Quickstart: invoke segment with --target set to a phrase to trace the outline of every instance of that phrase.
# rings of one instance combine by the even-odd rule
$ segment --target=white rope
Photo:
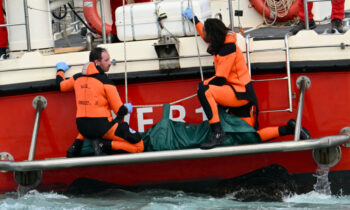
[[[126,32],[125,15],[125,1],[123,0],[123,25],[124,29],[123,31],[124,35],[123,33],[124,40],[123,42],[124,44],[124,63],[125,71],[124,75],[125,79],[125,103],[128,103],[128,89],[127,72],[127,68],[126,51]],[[131,27],[133,27],[132,25]]]
[[[291,6],[296,0],[265,0],[263,10],[263,14],[264,22],[268,25],[272,25],[276,22],[277,18],[285,17],[288,13]],[[268,22],[266,17],[265,16],[265,8],[267,5],[270,10],[270,14],[274,14],[274,18],[273,22],[270,23]]]
[[[166,103],[171,105],[179,103],[186,100],[190,99],[197,96],[197,94],[193,94],[193,95],[186,97],[170,103]],[[146,107],[161,107],[165,104],[156,104],[152,105],[136,105],[132,106],[137,108],[138,106],[139,108]]]
[[[204,79],[202,67],[201,61],[200,54],[199,46],[197,36],[198,36],[195,24],[195,19],[193,16],[192,21],[194,27],[195,35],[196,46],[197,48],[197,53],[198,59],[200,70],[201,77],[201,81],[204,81]],[[188,8],[189,6],[192,10],[192,0],[188,0]]]

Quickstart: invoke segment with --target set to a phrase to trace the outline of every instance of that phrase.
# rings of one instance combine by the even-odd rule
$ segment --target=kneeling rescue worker
[[[209,121],[211,128],[211,135],[207,141],[200,145],[200,149],[210,149],[221,144],[226,140],[226,136],[221,126],[218,111],[218,105],[229,108],[230,113],[237,116],[256,129],[258,128],[257,120],[252,111],[252,106],[255,106],[258,114],[258,104],[256,95],[254,90],[249,72],[245,62],[244,56],[241,50],[236,44],[237,39],[236,34],[227,28],[221,20],[213,18],[208,18],[203,25],[193,13],[191,8],[187,8],[183,13],[184,17],[188,18],[191,22],[195,22],[196,28],[203,40],[209,44],[207,52],[214,56],[215,76],[205,80],[198,85],[198,98]],[[270,140],[279,136],[289,135],[293,134],[295,126],[295,122],[292,118],[285,126],[268,127],[257,131],[262,141]],[[301,128],[300,139],[307,139],[311,137],[309,133],[305,128]]]
[[[132,112],[132,105],[129,103],[123,104],[115,86],[105,73],[109,70],[111,63],[109,54],[106,49],[97,47],[90,52],[89,61],[83,68],[81,73],[77,74],[66,80],[64,74],[70,67],[64,62],[57,63],[57,69],[56,82],[61,92],[75,91],[76,104],[77,108],[76,118],[76,122],[79,133],[73,144],[67,151],[67,157],[75,157],[79,156],[85,138],[91,139],[95,155],[103,155],[113,150],[121,150],[132,153],[144,152],[144,145],[140,134],[130,128],[126,122],[114,122],[111,112],[112,109],[117,115],[117,118],[121,119],[127,114]]]

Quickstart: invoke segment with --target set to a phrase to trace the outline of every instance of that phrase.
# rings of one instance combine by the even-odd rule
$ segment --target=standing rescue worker
[[[200,145],[200,149],[210,149],[223,143],[226,138],[225,134],[221,126],[218,111],[218,105],[225,107],[230,107],[230,113],[239,117],[253,127],[257,129],[258,125],[252,111],[252,106],[255,106],[258,114],[258,103],[251,79],[242,51],[236,44],[236,34],[228,29],[221,20],[211,18],[207,19],[203,25],[193,13],[191,8],[187,8],[182,14],[192,22],[195,21],[197,31],[205,42],[209,44],[207,52],[214,56],[215,76],[205,80],[198,85],[198,97],[211,126],[211,135],[207,141]],[[265,128],[259,131],[260,136],[263,141],[283,135],[288,135],[293,134],[295,126],[295,120],[290,120],[286,126]],[[301,135],[301,139],[310,137],[306,129],[302,128]]]
[[[2,59],[6,59],[6,51],[8,39],[8,36],[6,27],[0,27],[0,60]],[[3,14],[2,0],[0,0],[0,25],[1,25],[5,24],[4,13]]]
[[[114,121],[111,112],[112,109],[121,120],[127,114],[133,112],[131,103],[123,104],[115,86],[105,73],[109,70],[111,63],[109,54],[105,48],[95,48],[90,52],[89,63],[84,66],[81,73],[76,74],[69,79],[65,79],[64,72],[70,68],[65,62],[61,62],[57,63],[57,72],[56,81],[61,92],[71,91],[75,91],[76,104],[77,108],[76,121],[79,133],[76,140],[67,152],[67,157],[74,157],[79,156],[82,145],[85,138],[91,139],[93,144],[95,155],[101,155],[111,150],[123,150],[132,153],[143,152],[144,146],[140,134],[130,128],[126,122],[122,122],[118,123]]]
[[[345,12],[344,10],[345,4],[345,0],[333,0],[331,1],[332,5],[331,24],[331,30],[334,34],[336,30],[340,33],[344,33],[343,25],[343,21]],[[305,23],[304,0],[299,0],[298,5],[298,14],[300,19],[299,23],[290,30],[291,33],[295,35],[296,34],[301,30],[305,29],[306,28]],[[313,15],[312,10],[313,6],[313,2],[308,2],[308,14],[309,28],[312,29],[316,28],[316,25],[314,20],[313,19]]]

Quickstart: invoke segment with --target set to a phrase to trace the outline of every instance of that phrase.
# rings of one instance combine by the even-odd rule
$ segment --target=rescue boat
[[[150,151],[138,154],[120,154],[96,157],[65,158],[66,151],[72,143],[76,135],[74,93],[59,93],[55,82],[56,62],[65,61],[72,67],[66,74],[68,78],[81,71],[82,65],[88,61],[89,47],[97,43],[91,43],[92,36],[88,34],[86,40],[88,47],[80,51],[71,52],[73,48],[56,50],[52,33],[50,13],[42,12],[55,8],[44,0],[5,0],[7,25],[9,36],[9,58],[0,61],[0,115],[2,119],[0,133],[0,193],[18,190],[18,186],[60,192],[83,188],[82,193],[87,192],[83,187],[103,183],[125,189],[156,186],[187,187],[192,184],[202,189],[221,186],[224,180],[236,180],[253,173],[277,166],[278,170],[289,174],[288,178],[299,186],[295,191],[300,193],[312,190],[316,180],[314,174],[318,168],[328,168],[332,193],[350,194],[350,183],[347,178],[350,172],[350,151],[349,147],[350,133],[350,107],[348,103],[350,96],[350,31],[343,34],[320,33],[330,26],[319,24],[316,30],[304,30],[293,36],[288,34],[290,27],[275,28],[257,27],[263,22],[263,18],[248,1],[215,1],[201,0],[153,2],[123,5],[115,10],[119,43],[107,43],[106,37],[97,45],[107,49],[114,60],[108,75],[116,84],[122,99],[133,104],[136,110],[123,120],[142,133],[162,119],[163,104],[170,104],[170,118],[175,121],[197,124],[207,119],[196,96],[197,84],[214,73],[212,57],[206,51],[206,45],[195,32],[192,23],[182,18],[181,13],[187,6],[191,6],[202,21],[209,17],[222,17],[224,22],[231,27],[242,25],[245,35],[237,32],[238,44],[246,56],[246,61],[251,73],[260,107],[259,121],[260,127],[285,124],[291,118],[296,119],[296,135],[277,138],[270,142],[220,147],[209,150],[194,148],[180,150]],[[300,141],[298,137],[301,124],[311,132],[312,139]],[[252,176],[257,180],[263,176],[273,176],[265,172]],[[349,16],[344,21],[345,27],[349,28]],[[69,38],[64,32],[57,35]],[[345,7],[349,11],[350,5],[347,1]],[[63,5],[69,1],[60,1]],[[235,11],[239,16],[232,15]]]

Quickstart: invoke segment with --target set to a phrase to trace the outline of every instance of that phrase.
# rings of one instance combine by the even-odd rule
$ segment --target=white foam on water
[[[29,198],[33,198],[33,197],[41,199],[68,199],[70,198],[64,195],[53,192],[47,193],[45,192],[41,193],[36,190],[32,190],[30,191],[22,197],[26,199]]]
[[[283,198],[284,203],[285,202],[302,203],[312,203],[319,204],[323,203],[325,204],[329,204],[330,201],[332,201],[332,197],[331,195],[321,194],[317,192],[313,191],[305,194],[296,195],[298,194],[288,196]]]

